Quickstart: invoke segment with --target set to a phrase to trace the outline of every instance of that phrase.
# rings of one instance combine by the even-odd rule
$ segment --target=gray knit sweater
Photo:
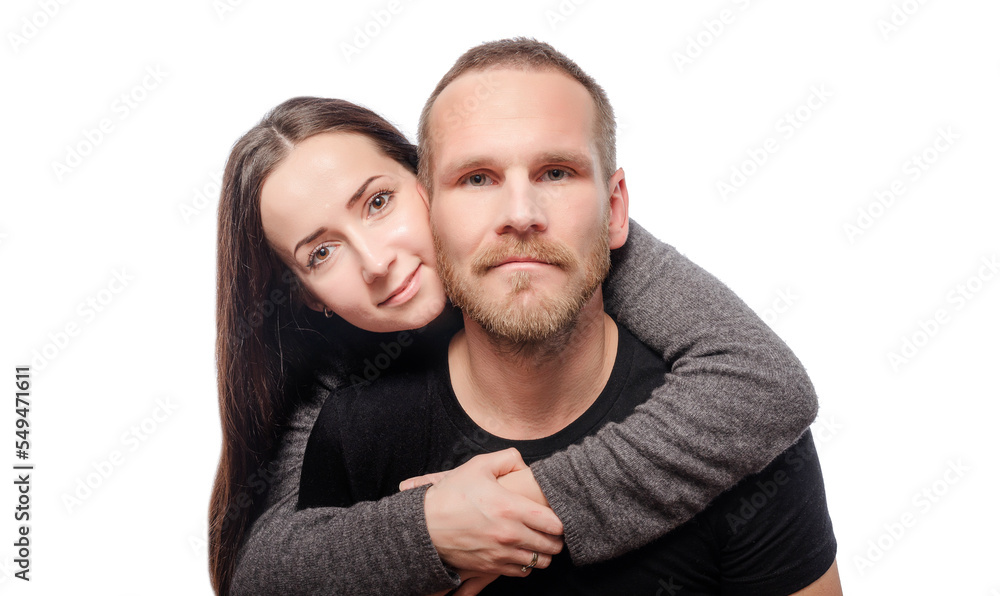
[[[577,565],[606,560],[643,545],[684,522],[745,475],[759,471],[800,436],[815,417],[818,405],[815,392],[802,366],[785,344],[725,285],[631,221],[628,242],[613,254],[613,271],[604,286],[606,310],[635,335],[675,364],[651,399],[622,423],[610,424],[584,442],[531,465],[535,478],[564,526],[566,547]],[[295,509],[305,444],[328,391],[318,385],[313,398],[297,406],[271,468],[278,471],[268,493],[265,511],[254,521],[242,548],[232,587],[232,594],[426,594],[458,586],[457,577],[444,567],[428,535],[423,509],[424,487],[346,508]]]

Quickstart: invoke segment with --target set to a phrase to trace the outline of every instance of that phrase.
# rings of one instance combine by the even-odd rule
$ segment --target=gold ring
[[[530,569],[534,568],[538,560],[538,553],[533,550],[533,555],[530,563],[521,567],[521,572],[526,572]]]

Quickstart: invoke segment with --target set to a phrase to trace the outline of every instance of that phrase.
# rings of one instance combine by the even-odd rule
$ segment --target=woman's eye
[[[369,215],[373,215],[382,210],[387,206],[390,200],[390,192],[381,192],[372,198],[369,203]]]
[[[479,187],[488,185],[492,180],[488,175],[481,173],[476,173],[467,177],[467,181],[469,185]]]
[[[566,170],[559,168],[554,168],[546,171],[546,175],[550,181],[557,181],[565,179],[568,175],[568,172]]]
[[[309,259],[309,267],[313,267],[329,259],[332,255],[332,249],[328,246],[321,246],[312,252]]]

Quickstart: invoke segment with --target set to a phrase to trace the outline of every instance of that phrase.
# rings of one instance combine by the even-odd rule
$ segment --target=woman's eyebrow
[[[383,176],[384,175],[374,175],[376,176],[369,177],[357,190],[349,199],[346,205],[347,209],[351,209],[356,202],[364,195],[367,188],[373,181]]]
[[[314,240],[322,234],[326,232],[327,228],[321,227],[298,242],[294,248],[292,252],[293,259],[300,248],[304,245]]]

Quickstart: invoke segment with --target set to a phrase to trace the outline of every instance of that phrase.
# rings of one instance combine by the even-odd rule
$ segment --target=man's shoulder
[[[774,523],[786,513],[783,509],[784,504],[800,500],[802,496],[819,497],[825,501],[823,481],[817,451],[810,431],[806,431],[799,440],[772,460],[763,470],[747,476],[716,499],[711,507],[724,522],[729,536],[738,537],[743,528],[751,524]]]
[[[827,506],[824,484],[818,454],[810,431],[806,431],[798,441],[779,455],[761,471],[746,477],[716,500],[705,513],[710,513],[710,523],[721,543],[723,564],[732,572],[731,577],[740,578],[743,588],[751,591],[769,586],[794,592],[820,577],[832,564],[837,547]]]

